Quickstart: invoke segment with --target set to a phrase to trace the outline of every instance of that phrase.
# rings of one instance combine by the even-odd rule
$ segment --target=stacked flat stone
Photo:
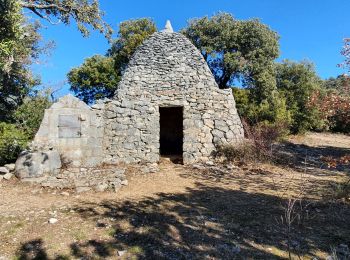
[[[182,106],[184,119],[183,159],[185,164],[208,160],[218,144],[234,144],[241,141],[244,135],[242,124],[237,112],[231,89],[223,90],[219,88],[206,62],[199,51],[186,37],[179,33],[175,33],[170,30],[165,30],[154,34],[139,47],[133,56],[123,77],[113,100],[105,103],[104,119],[105,125],[104,139],[105,155],[105,163],[136,163],[140,162],[153,163],[159,161],[160,136],[159,107]]]
[[[116,191],[120,189],[123,185],[127,185],[127,180],[125,174],[125,169],[118,167],[113,166],[101,168],[100,167],[92,168],[72,168],[62,169],[60,173],[56,175],[47,175],[41,178],[36,181],[33,179],[23,179],[22,181],[36,182],[41,184],[43,187],[56,188],[63,188],[74,189],[84,191],[92,190],[99,191],[112,190]]]

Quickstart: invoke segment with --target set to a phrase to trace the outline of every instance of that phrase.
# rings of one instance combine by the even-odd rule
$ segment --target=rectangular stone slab
[[[79,128],[80,128],[81,123],[78,115],[59,115],[58,126],[61,127]]]
[[[60,138],[80,138],[81,136],[81,130],[79,126],[79,128],[63,127],[59,127],[59,133],[58,131],[59,137]]]

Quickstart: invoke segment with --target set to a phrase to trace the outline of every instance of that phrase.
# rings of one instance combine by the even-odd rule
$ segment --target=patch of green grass
[[[77,230],[73,230],[71,234],[72,234],[73,238],[78,241],[82,241],[87,239],[87,235],[86,234],[83,230],[79,229]]]
[[[111,227],[112,228],[108,228],[106,231],[106,234],[109,236],[114,237],[116,233],[116,232],[115,228]]]
[[[139,246],[132,246],[134,247],[130,247],[127,251],[132,254],[139,255],[144,254],[144,250]]]
[[[15,224],[10,227],[7,231],[8,231],[7,234],[8,235],[12,236],[13,235],[16,233],[17,233],[17,231],[25,226],[25,223],[21,222],[19,222]]]

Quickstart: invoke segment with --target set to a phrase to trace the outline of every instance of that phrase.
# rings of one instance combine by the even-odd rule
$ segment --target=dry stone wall
[[[183,107],[184,126],[183,153],[184,164],[207,160],[215,149],[215,145],[220,144],[237,143],[243,139],[243,128],[236,110],[234,99],[230,90],[220,90],[217,85],[211,72],[201,54],[183,34],[168,32],[159,32],[150,37],[135,53],[118,87],[114,100],[105,104],[105,137],[104,141],[105,153],[105,161],[109,163],[124,162],[128,163],[145,162],[159,162],[159,135],[160,129],[159,116],[159,107],[167,107],[178,106]]]

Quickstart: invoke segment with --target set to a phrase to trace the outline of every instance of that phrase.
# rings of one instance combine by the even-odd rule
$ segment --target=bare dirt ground
[[[200,169],[174,164],[166,160],[162,162],[158,173],[143,175],[130,172],[128,176],[129,184],[117,193],[98,193],[92,192],[76,194],[71,191],[50,190],[21,183],[15,180],[0,183],[0,259],[219,259],[287,259],[289,251],[292,259],[324,259],[340,246],[344,248],[350,245],[350,198],[340,196],[342,184],[347,181],[350,169],[346,161],[330,169],[322,158],[329,157],[339,158],[350,153],[350,137],[341,135],[317,134],[312,133],[302,137],[293,137],[279,148],[285,158],[285,163],[277,165],[264,164],[244,165],[240,167],[229,166],[207,167]],[[59,221],[54,224],[47,223],[50,218],[55,218]],[[295,203],[288,215],[288,202]],[[292,221],[291,225],[287,225],[289,217]]]

